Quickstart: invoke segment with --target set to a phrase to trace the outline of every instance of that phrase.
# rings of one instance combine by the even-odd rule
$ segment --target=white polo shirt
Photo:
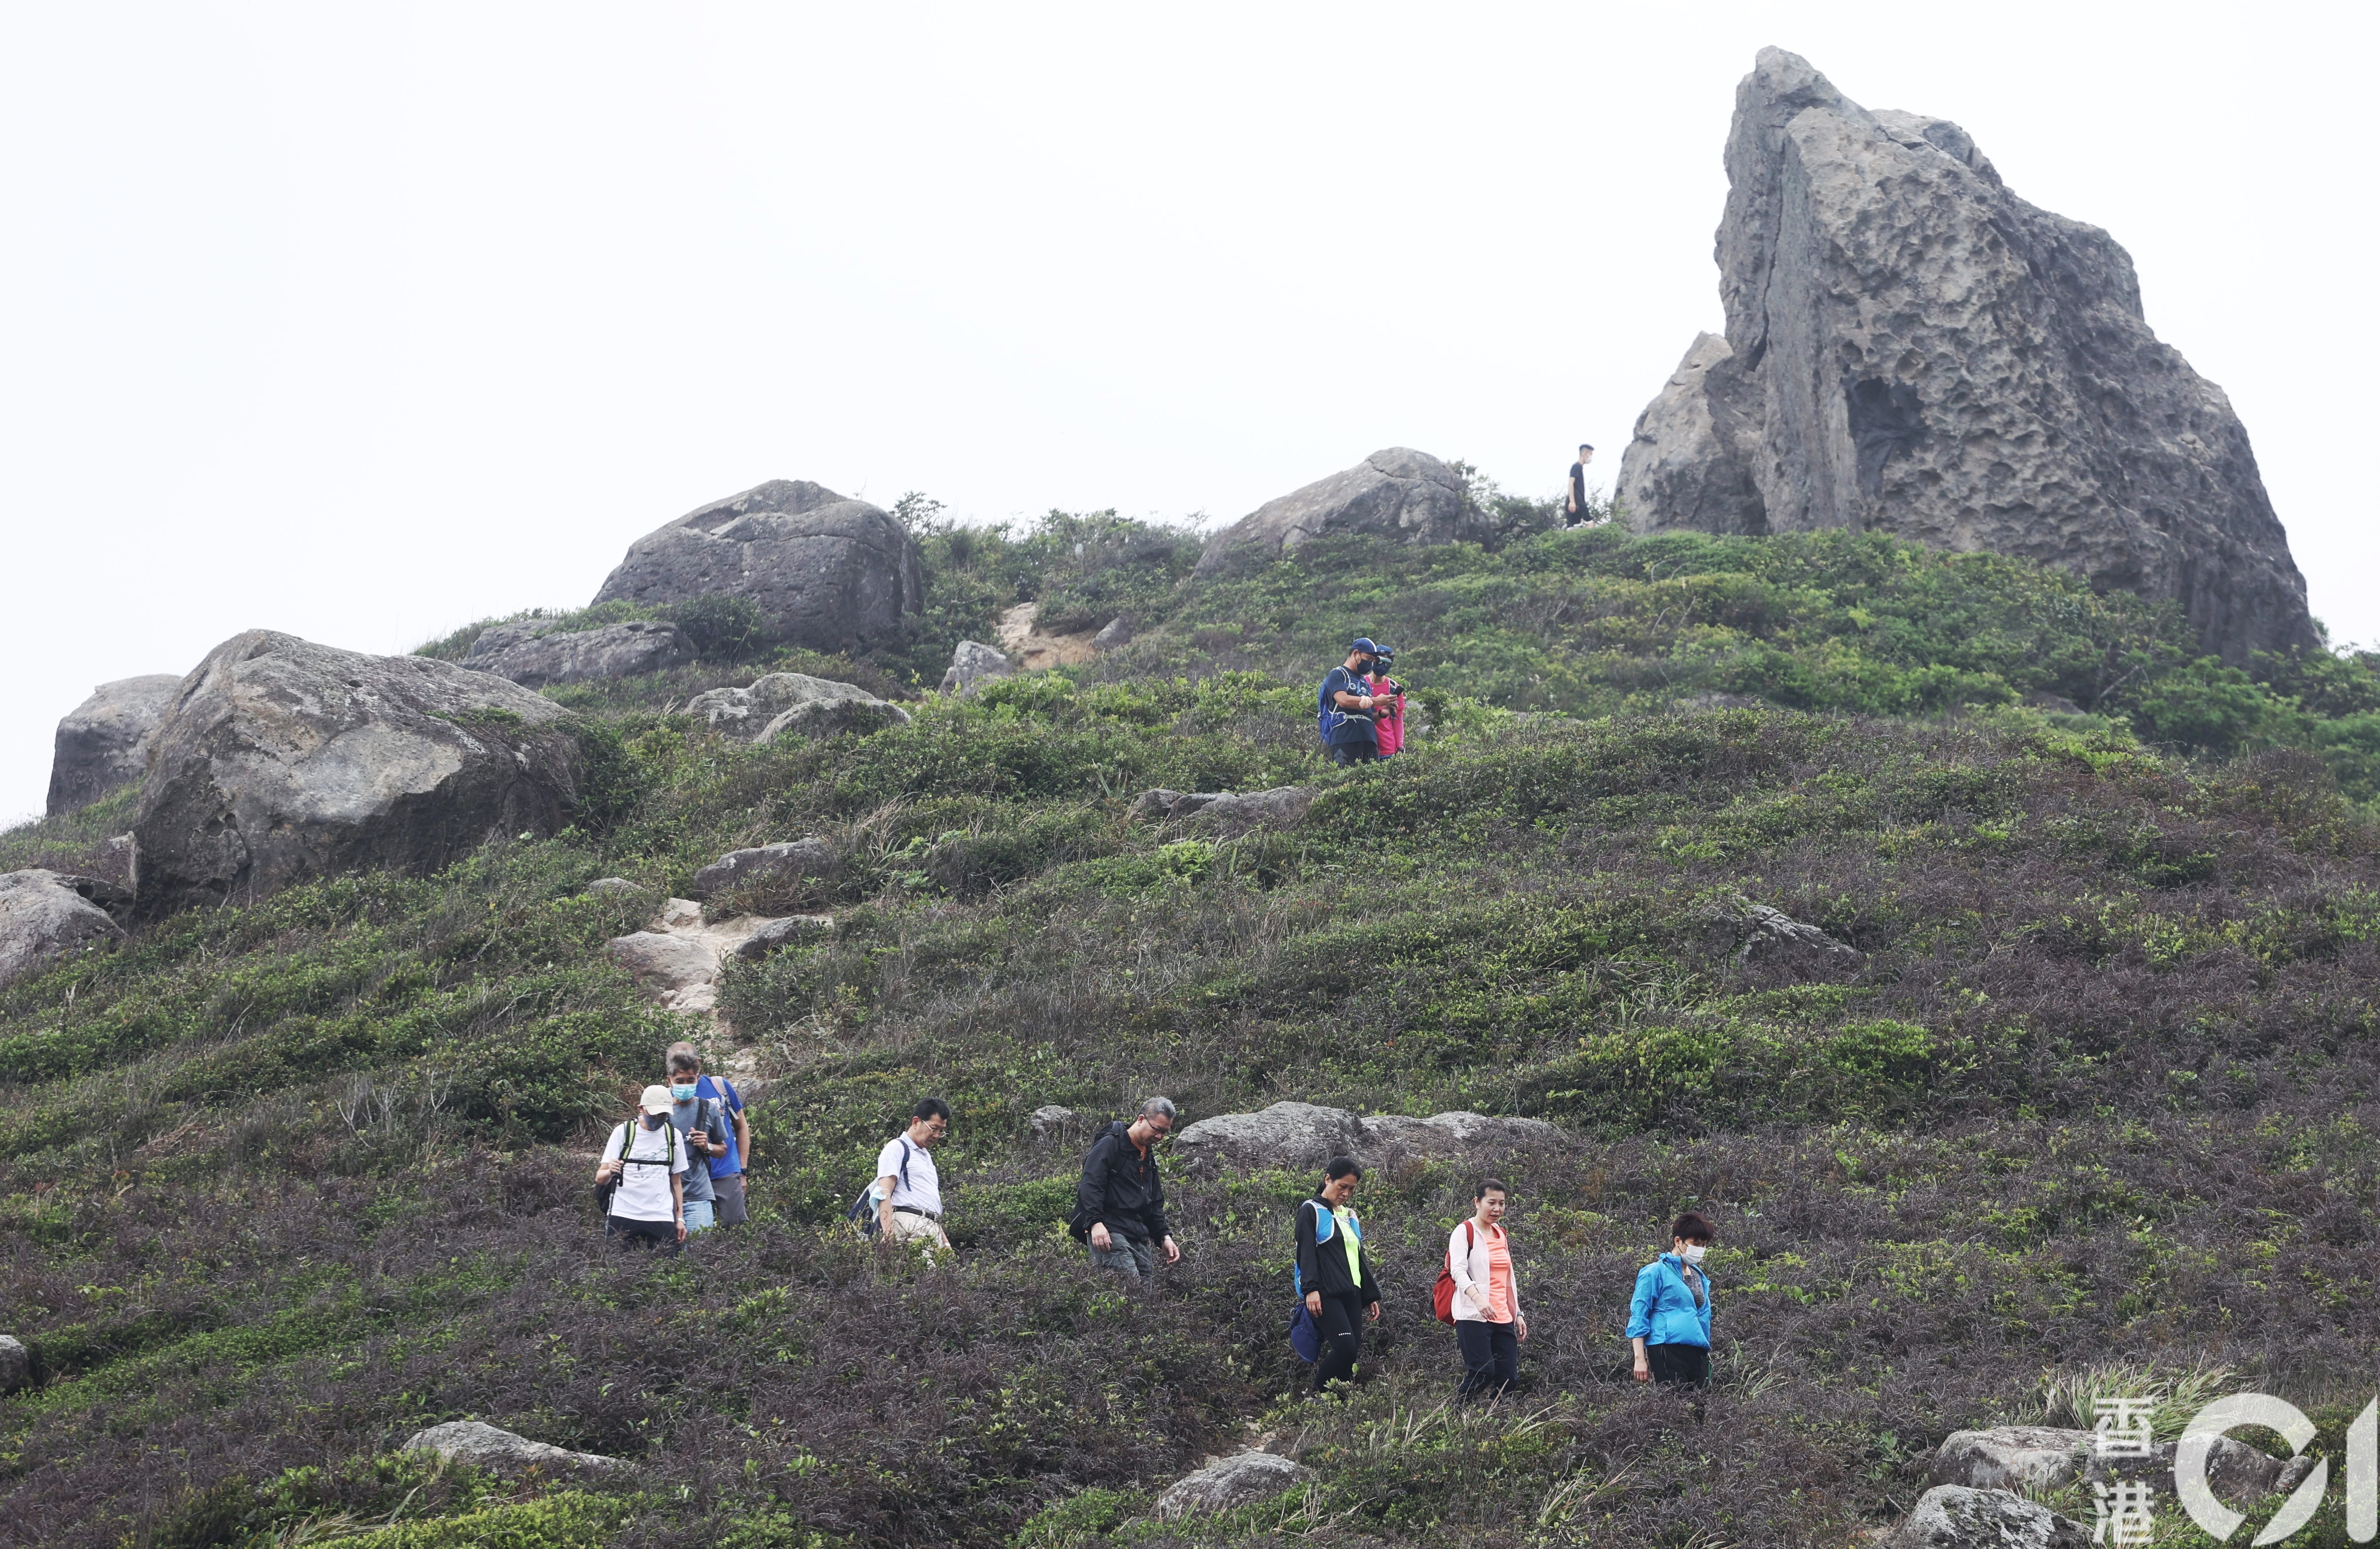
[[[905,1134],[892,1138],[880,1153],[874,1177],[880,1181],[889,1176],[895,1180],[890,1203],[897,1210],[906,1207],[938,1217],[942,1214],[938,1175],[929,1153],[907,1140]]]

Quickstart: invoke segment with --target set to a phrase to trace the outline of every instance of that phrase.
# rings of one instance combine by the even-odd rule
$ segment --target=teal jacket
[[[1639,1272],[1634,1287],[1626,1338],[1643,1337],[1648,1345],[1672,1344],[1708,1348],[1711,1342],[1711,1288],[1707,1272],[1699,1269],[1705,1294],[1700,1306],[1683,1276],[1682,1260],[1674,1253],[1665,1253]]]

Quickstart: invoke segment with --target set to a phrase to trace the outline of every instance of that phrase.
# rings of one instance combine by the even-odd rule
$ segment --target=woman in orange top
[[[1507,1209],[1508,1190],[1500,1181],[1491,1178],[1480,1183],[1475,1196],[1475,1214],[1454,1227],[1447,1247],[1449,1273],[1454,1283],[1453,1315],[1465,1370],[1457,1396],[1498,1397],[1513,1385],[1517,1373],[1517,1343],[1527,1336],[1527,1326],[1521,1310],[1508,1238],[1500,1224]]]

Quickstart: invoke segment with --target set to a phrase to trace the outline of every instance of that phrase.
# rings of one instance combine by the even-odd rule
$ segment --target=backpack
[[[874,1207],[875,1179],[871,1178],[870,1182],[855,1200],[846,1212],[846,1217],[865,1238],[874,1239],[881,1235],[881,1223]],[[910,1187],[908,1173],[909,1159],[915,1149],[903,1135],[898,1137],[903,1146],[902,1161],[898,1174],[903,1187]]]
[[[1443,1264],[1433,1289],[1433,1311],[1438,1321],[1451,1324],[1456,1322],[1452,1306],[1458,1287],[1451,1273],[1451,1244],[1448,1261]],[[1466,1253],[1476,1239],[1472,1222],[1465,1221]]]
[[[658,1158],[637,1158],[630,1155],[636,1140],[636,1134],[623,1135],[621,1160],[624,1165],[622,1172],[600,1181],[594,1186],[598,1205],[607,1216],[619,1183],[625,1177],[625,1165],[672,1166],[679,1142],[673,1129],[663,1150],[663,1154]],[[638,1133],[658,1131],[645,1131],[639,1121],[625,1121],[615,1130],[626,1130],[633,1123]]]
[[[1081,1187],[1078,1183],[1077,1199],[1066,1224],[1069,1236],[1078,1242],[1087,1242],[1091,1229],[1099,1224],[1099,1218],[1091,1214]],[[1102,1128],[1085,1157],[1085,1172],[1087,1177],[1091,1157],[1111,1137],[1116,1124],[1123,1121],[1112,1120]]]

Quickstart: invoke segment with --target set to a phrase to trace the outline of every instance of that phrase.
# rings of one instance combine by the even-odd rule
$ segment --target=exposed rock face
[[[124,938],[124,930],[75,883],[84,881],[39,869],[0,873],[0,985],[45,970],[63,958],[85,952],[110,949]]]
[[[1319,536],[1358,533],[1411,544],[1445,543],[1474,535],[1474,520],[1462,478],[1440,459],[1409,448],[1397,447],[1377,452],[1361,464],[1274,499],[1209,539],[1196,567],[1204,573],[1223,567],[1233,550],[1246,546],[1268,560]]]
[[[693,643],[674,623],[634,620],[589,630],[557,631],[552,622],[532,620],[493,627],[480,633],[463,660],[464,666],[502,677],[528,688],[620,677],[665,670],[692,662],[698,654]]]
[[[1827,933],[1823,929],[1739,896],[1712,904],[1704,912],[1718,938],[1718,945],[1730,953],[1739,967],[1755,962],[1779,963],[1812,970],[1839,970],[1856,967],[1863,957],[1856,949]]]
[[[1168,1487],[1154,1502],[1151,1514],[1159,1520],[1175,1520],[1196,1512],[1220,1512],[1276,1496],[1285,1490],[1316,1477],[1313,1471],[1281,1456],[1251,1450],[1210,1463]]]
[[[716,1005],[718,982],[728,959],[755,960],[810,932],[832,929],[832,916],[808,915],[771,919],[747,915],[707,923],[701,906],[691,899],[669,898],[647,929],[608,941],[604,954],[624,969],[660,1004],[672,1011],[710,1013]]]
[[[1261,792],[1179,792],[1160,787],[1141,793],[1130,810],[1133,816],[1154,821],[1197,820],[1201,824],[1235,835],[1260,826],[1279,828],[1292,826],[1303,820],[1318,793],[1311,787],[1282,787]]]
[[[527,1439],[512,1433],[479,1421],[450,1421],[420,1431],[404,1444],[404,1450],[433,1452],[446,1458],[496,1470],[513,1470],[540,1465],[549,1470],[566,1469],[611,1470],[629,1467],[627,1460],[594,1454],[581,1453]]]
[[[254,899],[307,877],[357,869],[435,870],[496,835],[552,834],[565,825],[576,791],[577,743],[555,726],[568,714],[551,701],[504,679],[423,656],[376,657],[320,645],[273,631],[255,630],[219,645],[186,681],[152,749],[134,831],[140,908],[151,915],[194,904]]]
[[[1909,1517],[1877,1542],[1880,1549],[2087,1549],[2093,1537],[2089,1529],[2044,1506],[2009,1492],[1943,1485],[1927,1490]]]
[[[686,704],[685,714],[702,715],[710,729],[747,741],[763,740],[766,728],[788,710],[808,703],[842,700],[883,703],[876,696],[856,685],[796,673],[777,673],[765,676],[746,688],[727,687],[695,695]]]
[[[1953,1484],[1971,1488],[2040,1493],[2063,1485],[2077,1477],[2091,1448],[2092,1432],[2040,1426],[2012,1426],[1953,1433],[1938,1447],[1929,1464],[1926,1482],[1932,1485]]]
[[[826,652],[847,651],[895,634],[923,605],[922,567],[916,543],[890,513],[805,481],[777,480],[704,506],[637,541],[594,598],[597,603],[619,599],[654,605],[711,594],[748,595],[759,605],[771,638]]]
[[[1119,615],[1099,629],[1090,641],[1093,649],[1096,653],[1104,653],[1119,649],[1130,643],[1135,637],[1133,628],[1127,617]]]
[[[741,960],[755,961],[815,933],[830,931],[833,923],[832,916],[821,914],[803,914],[767,920],[760,922],[744,941],[734,949],[734,956]]]
[[[1015,668],[1004,653],[991,646],[975,640],[962,640],[954,650],[952,662],[940,687],[943,693],[969,694],[988,683],[1014,674]]]
[[[87,807],[115,789],[141,779],[148,748],[183,680],[171,675],[149,675],[99,685],[89,698],[60,721],[55,731],[53,771],[47,796],[47,812],[56,814]]]
[[[1216,1116],[1187,1126],[1175,1137],[1174,1147],[1189,1161],[1265,1167],[1318,1168],[1334,1155],[1347,1154],[1369,1163],[1397,1154],[1442,1154],[1478,1147],[1534,1145],[1557,1139],[1561,1132],[1554,1126],[1538,1120],[1491,1116],[1459,1111],[1421,1118],[1400,1116],[1363,1116],[1340,1109],[1285,1100],[1256,1113]]]
[[[1948,550],[1997,552],[2066,567],[2104,586],[2180,602],[2206,650],[2242,665],[2249,651],[2314,643],[2303,588],[2241,426],[2225,396],[2146,326],[2129,255],[2105,232],[2035,208],[2011,193],[1963,130],[1943,119],[1860,108],[1797,55],[1767,48],[1741,86],[1725,158],[1731,186],[1717,244],[1727,336],[1702,335],[1638,422],[1616,492],[1636,529],[1765,533],[1836,528],[1884,531]]]
[[[871,696],[814,701],[795,705],[771,720],[753,740],[763,745],[788,737],[820,739],[845,734],[863,735],[909,725],[912,719],[906,710]]]
[[[698,871],[687,888],[688,897],[705,901],[719,893],[761,882],[796,882],[803,878],[826,874],[833,865],[833,853],[822,839],[808,838],[733,851]]]
[[[2240,1506],[2268,1495],[2293,1490],[2313,1468],[2317,1457],[2311,1451],[2290,1458],[2279,1458],[2228,1435],[2217,1434],[2207,1437],[2205,1478],[2218,1496]],[[2083,1479],[2093,1483],[2146,1479],[2169,1487],[2174,1478],[2177,1445],[2171,1442],[2155,1443],[2150,1456],[2138,1458],[2088,1456],[2083,1465]]]

